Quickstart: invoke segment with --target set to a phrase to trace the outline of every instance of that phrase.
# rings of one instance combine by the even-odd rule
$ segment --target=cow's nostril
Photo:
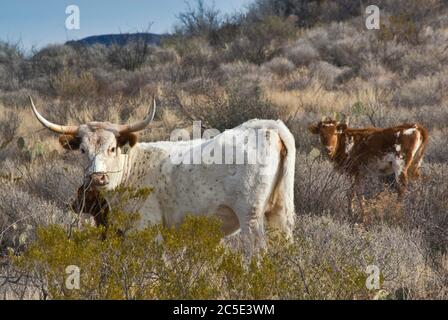
[[[93,185],[96,186],[104,186],[108,184],[109,183],[109,179],[107,175],[108,174],[99,173],[95,173],[91,175],[91,180]]]

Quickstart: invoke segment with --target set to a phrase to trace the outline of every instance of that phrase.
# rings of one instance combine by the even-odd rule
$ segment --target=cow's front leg
[[[406,193],[408,185],[408,175],[407,171],[403,171],[398,175],[397,180],[398,197],[401,201]]]
[[[355,175],[353,179],[352,180],[351,185],[348,196],[348,203],[349,213],[351,217],[353,220],[357,220],[356,217],[355,208],[356,210],[355,203],[355,199],[359,199],[361,182],[361,178],[359,175]],[[361,208],[363,207],[361,202],[359,202]]]
[[[354,180],[351,183],[349,191],[347,196],[348,204],[348,210],[350,218],[353,218],[354,216],[355,207],[354,206],[354,201],[356,194],[356,184]]]
[[[360,220],[364,223],[368,222],[367,221],[367,215],[364,206],[365,197],[364,199],[363,181],[363,177],[360,175],[356,175],[352,181],[351,187],[349,193],[348,199],[349,203],[349,212],[351,217],[355,222]],[[361,219],[359,217],[355,212],[355,198],[358,202]]]

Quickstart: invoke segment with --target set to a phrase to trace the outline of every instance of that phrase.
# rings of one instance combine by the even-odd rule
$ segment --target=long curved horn
[[[141,121],[132,124],[126,125],[118,125],[117,129],[119,133],[123,133],[136,132],[145,129],[153,120],[155,115],[156,109],[156,101],[154,96],[153,101],[152,113],[148,111],[148,112],[147,116]]]
[[[64,134],[76,134],[78,130],[79,126],[68,126],[58,125],[51,122],[47,120],[41,115],[40,115],[35,106],[31,97],[30,95],[29,98],[33,112],[39,121],[43,125],[50,130],[57,133]]]

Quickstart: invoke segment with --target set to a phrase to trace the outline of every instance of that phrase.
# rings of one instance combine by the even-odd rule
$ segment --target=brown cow
[[[405,124],[388,128],[366,128],[360,129],[348,128],[347,124],[335,121],[329,118],[318,123],[309,125],[309,131],[313,134],[319,134],[328,156],[337,170],[348,174],[353,177],[352,191],[349,198],[351,208],[352,201],[356,193],[356,188],[364,177],[369,174],[381,176],[395,175],[400,199],[407,190],[408,178],[415,179],[419,177],[419,171],[428,139],[428,130],[420,124]]]

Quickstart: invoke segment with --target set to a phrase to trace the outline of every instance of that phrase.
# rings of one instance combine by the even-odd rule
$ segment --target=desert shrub
[[[52,76],[56,75],[60,73],[66,68],[73,63],[76,53],[72,47],[63,45],[51,45],[42,49],[35,54],[31,58],[32,68],[34,77],[45,77]]]
[[[446,129],[444,130],[436,129],[431,131],[430,137],[425,155],[425,160],[426,158],[429,162],[436,163],[443,163],[447,161],[448,157],[448,148],[446,148],[446,136],[448,133]]]
[[[142,67],[147,61],[149,57],[154,50],[153,46],[149,45],[149,39],[150,35],[143,34],[139,39],[135,39],[127,41],[125,39],[125,44],[113,43],[108,49],[108,53],[107,58],[110,63],[114,66],[119,69],[123,69],[133,71]]]
[[[207,42],[200,38],[195,38],[197,39],[191,40],[191,45],[193,45],[194,49],[190,51],[185,53],[182,57],[180,64],[182,75],[180,79],[181,81],[185,81],[191,78],[201,77],[206,78],[210,74],[211,70],[218,68],[218,63],[214,60],[213,55],[214,54],[213,50]]]
[[[385,10],[389,15],[387,19],[382,19],[382,25],[379,31],[378,36],[383,40],[388,41],[393,40],[401,42],[406,42],[412,44],[419,44],[424,40],[422,34],[424,30],[424,26],[430,23],[432,16],[443,6],[442,1],[438,0],[429,1],[422,3],[419,1],[392,1],[386,0],[384,1],[379,1],[379,6],[385,9]]]
[[[294,64],[287,59],[285,58],[277,57],[262,65],[265,67],[275,74],[282,77],[289,75],[295,68]]]
[[[302,38],[295,43],[288,47],[284,49],[285,56],[297,66],[305,65],[309,65],[310,63],[319,59],[319,52],[314,48],[310,42]]]
[[[263,119],[280,119],[284,117],[279,110],[271,105],[271,103],[264,98],[263,90],[258,81],[252,83],[244,82],[240,80],[236,80],[227,83],[225,87],[211,87],[212,89],[205,93],[192,97],[190,107],[185,106],[182,108],[191,110],[190,113],[194,114],[196,118],[200,119],[208,127],[217,129],[221,131],[235,127],[248,120],[256,118]]]
[[[155,226],[136,231],[128,231],[123,237],[110,228],[105,239],[101,238],[104,230],[85,227],[83,231],[75,230],[69,238],[65,229],[54,225],[37,230],[37,238],[23,255],[14,259],[17,267],[31,277],[32,283],[41,288],[48,297],[54,299],[197,299],[266,299],[329,298],[368,297],[365,281],[367,275],[354,262],[359,254],[353,251],[328,260],[321,257],[317,263],[313,244],[309,238],[302,236],[292,245],[287,245],[280,239],[272,239],[278,243],[270,251],[247,257],[237,250],[231,250],[221,243],[220,224],[217,220],[203,217],[188,217],[177,229]],[[81,270],[79,290],[68,290],[65,286],[67,266],[77,265]]]
[[[52,159],[47,156],[35,159],[28,165],[15,166],[20,174],[17,184],[22,190],[32,195],[44,200],[52,203],[62,209],[67,208],[72,198],[76,193],[77,188],[82,184],[82,178],[83,176],[80,156],[77,159],[76,155],[72,155],[73,159]]]
[[[380,224],[366,228],[355,226],[324,216],[319,217],[306,215],[297,217],[297,234],[303,234],[313,246],[308,254],[316,259],[315,264],[322,258],[338,261],[344,256],[349,265],[357,265],[362,271],[369,265],[376,265],[380,271],[381,288],[387,290],[389,299],[421,299],[427,297],[433,297],[433,299],[444,299],[446,292],[443,288],[446,282],[446,269],[435,269],[432,262],[428,259],[423,231],[418,229],[409,230],[405,228]],[[370,297],[377,291],[372,291]]]
[[[245,24],[241,26],[241,36],[233,41],[227,53],[228,61],[242,60],[257,64],[260,64],[273,58],[281,51],[281,46],[283,43],[296,37],[297,32],[292,21],[287,19],[282,19],[276,16],[271,16],[257,22]]]
[[[90,95],[84,95],[94,102],[98,96],[102,100],[108,100],[112,98],[117,101],[128,98],[133,99],[152,82],[156,79],[157,75],[150,66],[141,68],[132,72],[124,69],[108,71],[100,68],[93,69],[87,74],[90,81],[87,81],[86,87],[87,86],[91,85],[93,90],[96,90]],[[85,97],[80,95],[76,97],[77,100]]]
[[[219,28],[210,32],[208,36],[208,40],[212,46],[218,49],[223,49],[233,41],[240,35],[241,26],[244,20],[244,15],[238,13],[230,16],[225,17],[221,22]]]
[[[349,77],[351,73],[351,69],[348,67],[342,67],[340,68],[333,65],[324,61],[319,62],[311,66],[311,74],[315,77],[320,80],[320,81],[327,89],[331,89],[341,82]]]
[[[392,225],[395,223],[402,223],[405,217],[404,212],[403,203],[399,201],[397,193],[386,188],[386,189],[378,193],[374,198],[368,199],[363,201],[363,215],[364,223],[371,224],[382,222]]]
[[[96,81],[91,73],[87,72],[83,72],[79,75],[74,74],[68,70],[64,70],[64,71],[54,77],[51,81],[51,87],[53,88],[56,95],[66,99],[69,98],[84,96],[94,96],[97,92],[97,85]]]
[[[220,12],[213,6],[207,6],[204,0],[196,0],[195,6],[191,5],[191,3],[187,1],[187,9],[183,12],[179,13],[177,17],[180,23],[177,27],[177,32],[189,37],[194,36],[207,36],[211,33],[215,31],[219,28],[221,23],[221,19]]]
[[[250,7],[248,14],[250,19],[257,19],[269,16],[275,16],[286,17],[293,16],[297,17],[297,24],[302,27],[310,27],[320,22],[341,21],[360,14],[361,12],[361,6],[359,2],[347,0],[327,1],[289,0],[256,0]]]
[[[373,62],[368,62],[361,67],[359,71],[359,77],[364,80],[367,81],[374,87],[380,88],[384,90],[390,90],[396,87],[397,85],[398,78],[397,74],[388,69],[380,63],[375,62],[371,61]]]
[[[29,96],[35,94],[32,90],[25,88],[23,88],[18,90],[12,91],[2,92],[0,95],[0,104],[2,104],[5,108],[12,109],[19,109],[23,108],[24,105],[28,106],[29,104]]]
[[[158,66],[168,64],[178,64],[180,60],[180,58],[177,52],[172,48],[156,48],[149,58],[149,64],[152,66]]]
[[[419,43],[418,42],[418,37],[419,33],[417,28],[410,15],[404,13],[399,14],[390,16],[387,22],[387,24],[383,24],[380,29],[379,38],[383,41],[388,41],[395,40],[399,42],[407,42],[415,44]]]
[[[0,89],[8,91],[13,90],[18,90],[22,81],[23,81],[26,74],[26,63],[24,54],[21,49],[19,44],[8,43],[6,42],[0,41]]]
[[[440,252],[444,253],[448,252],[448,235],[447,231],[448,219],[446,214],[447,206],[446,199],[448,192],[448,186],[446,176],[446,163],[425,164],[423,174],[423,178],[413,185],[412,192],[408,198],[404,208],[408,223],[412,226],[416,226],[422,231],[424,239],[428,247],[427,256],[433,259],[434,255],[431,253]]]
[[[5,148],[11,143],[16,136],[19,125],[19,118],[16,112],[10,111],[4,111],[0,115],[0,155],[4,148]]]
[[[421,235],[418,231],[408,232],[394,227],[378,226],[368,231],[362,228],[354,228],[349,224],[336,221],[328,216],[315,217],[306,215],[298,217],[294,243],[288,245],[280,239],[272,238],[269,250],[250,257],[245,256],[237,249],[232,250],[220,241],[220,224],[218,220],[201,217],[187,217],[182,225],[177,228],[154,226],[139,230],[130,230],[123,235],[117,235],[113,227],[107,231],[107,238],[103,238],[104,230],[85,227],[82,231],[76,230],[69,236],[64,228],[53,225],[38,230],[36,239],[24,254],[13,259],[16,267],[30,277],[29,283],[42,290],[41,296],[56,299],[282,299],[372,299],[379,290],[368,291],[366,287],[366,266],[375,265],[380,269],[380,287],[389,293],[388,298],[399,298],[412,299],[424,297],[441,289],[423,255]],[[68,290],[64,284],[67,278],[66,267],[75,265],[80,268],[80,290]],[[396,294],[404,289],[407,294],[403,297]],[[133,219],[128,216],[120,216],[126,220]],[[443,298],[443,292],[439,292],[439,298]]]
[[[215,75],[220,85],[225,86],[234,82],[238,82],[245,83],[246,88],[252,84],[259,84],[265,87],[269,87],[269,86],[274,80],[273,74],[270,70],[251,63],[247,63],[239,61],[231,63],[221,64]]]
[[[425,50],[411,49],[400,59],[401,67],[406,75],[411,79],[415,79],[418,75],[429,76],[436,73],[442,69],[442,65],[445,58],[440,52],[437,48],[425,48]]]
[[[317,27],[307,31],[306,38],[318,52],[322,60],[339,67],[351,67],[356,74],[363,64],[371,58],[371,44],[373,37],[369,32],[359,32],[356,27],[348,23],[333,23],[324,27]]]
[[[439,73],[431,76],[420,76],[413,80],[403,85],[394,98],[395,102],[400,105],[413,107],[416,106],[431,106],[440,104],[446,91],[447,83],[445,79],[445,73]]]
[[[321,160],[323,156],[317,148],[313,148],[308,154],[299,154],[296,159],[295,194],[295,205],[297,214],[313,214],[320,215],[325,214],[348,218],[348,208],[347,193],[350,186],[350,182],[346,176],[340,174],[335,171],[332,164],[326,161],[322,162]]]
[[[0,251],[3,255],[7,248],[16,252],[23,250],[27,244],[35,237],[35,232],[37,227],[52,224],[65,222],[71,218],[51,202],[48,202],[36,196],[20,190],[13,182],[2,182],[2,187],[0,190],[0,197],[2,200],[0,204]]]

